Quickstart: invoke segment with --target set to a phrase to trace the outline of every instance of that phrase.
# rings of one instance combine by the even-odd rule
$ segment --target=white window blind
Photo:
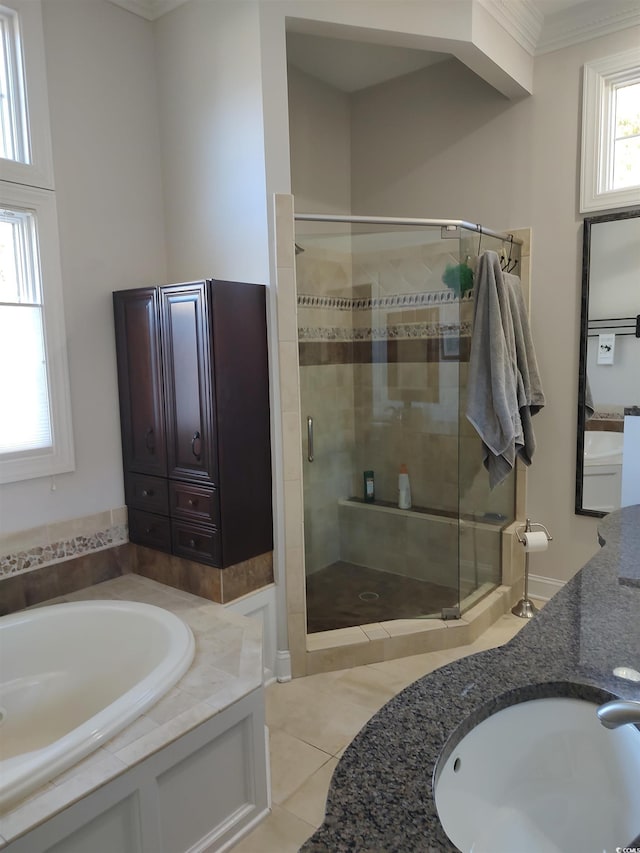
[[[2,208],[0,212],[0,398],[2,409],[0,420],[0,454],[16,454],[53,447],[43,319],[42,291],[37,240],[36,218],[33,212]]]

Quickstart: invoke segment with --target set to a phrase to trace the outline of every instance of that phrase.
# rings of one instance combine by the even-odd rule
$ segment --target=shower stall
[[[504,265],[519,273],[519,239],[466,222],[295,214],[295,259],[304,508],[304,551],[308,634],[399,619],[454,618],[501,583],[501,531],[514,520],[515,490],[514,474],[492,492],[482,463],[482,443],[465,416],[468,367],[473,316],[473,268],[478,255],[485,250],[497,251]],[[409,472],[411,507],[398,508],[398,479],[401,465]]]

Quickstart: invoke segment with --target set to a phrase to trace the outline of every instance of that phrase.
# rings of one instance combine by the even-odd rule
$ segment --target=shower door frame
[[[462,231],[479,234],[478,252],[480,252],[482,237],[486,236],[511,245],[523,246],[523,240],[513,234],[502,232],[462,220],[454,220],[400,217],[389,217],[328,214],[294,213],[294,227],[296,222],[332,223],[348,225],[359,224],[378,226],[421,228],[440,228],[442,232],[441,238],[458,239],[458,249],[461,249]],[[457,581],[457,605],[443,607],[441,611],[422,614],[415,619],[433,618],[458,619],[461,615],[461,561],[460,546],[461,524],[460,499],[460,474],[458,474],[458,503],[456,520],[457,524],[457,566],[455,574]],[[299,236],[294,234],[295,256],[300,250],[295,240]],[[303,555],[307,549],[303,534]],[[308,457],[310,462],[313,461],[310,450]],[[303,489],[303,506],[305,506],[304,487]],[[458,407],[458,424],[460,421],[460,411]],[[393,620],[391,614],[386,621]],[[298,295],[296,284],[296,300]],[[460,435],[458,426],[458,441]],[[458,460],[460,452],[458,445]]]

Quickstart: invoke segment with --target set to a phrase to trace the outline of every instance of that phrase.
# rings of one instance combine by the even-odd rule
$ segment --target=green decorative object
[[[456,296],[462,297],[473,288],[473,271],[465,262],[457,265],[452,265],[448,264],[442,278],[443,283],[455,292]]]

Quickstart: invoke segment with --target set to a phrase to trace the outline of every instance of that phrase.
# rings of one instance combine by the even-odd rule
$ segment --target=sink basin
[[[586,464],[622,464],[624,434],[621,432],[598,431],[586,430],[584,440],[584,459]]]
[[[464,853],[596,853],[612,853],[618,848],[628,846],[640,831],[640,730],[630,724],[611,731],[603,728],[596,715],[596,704],[576,699],[548,698],[515,704],[491,716],[470,731],[436,771],[435,804],[446,835]]]

